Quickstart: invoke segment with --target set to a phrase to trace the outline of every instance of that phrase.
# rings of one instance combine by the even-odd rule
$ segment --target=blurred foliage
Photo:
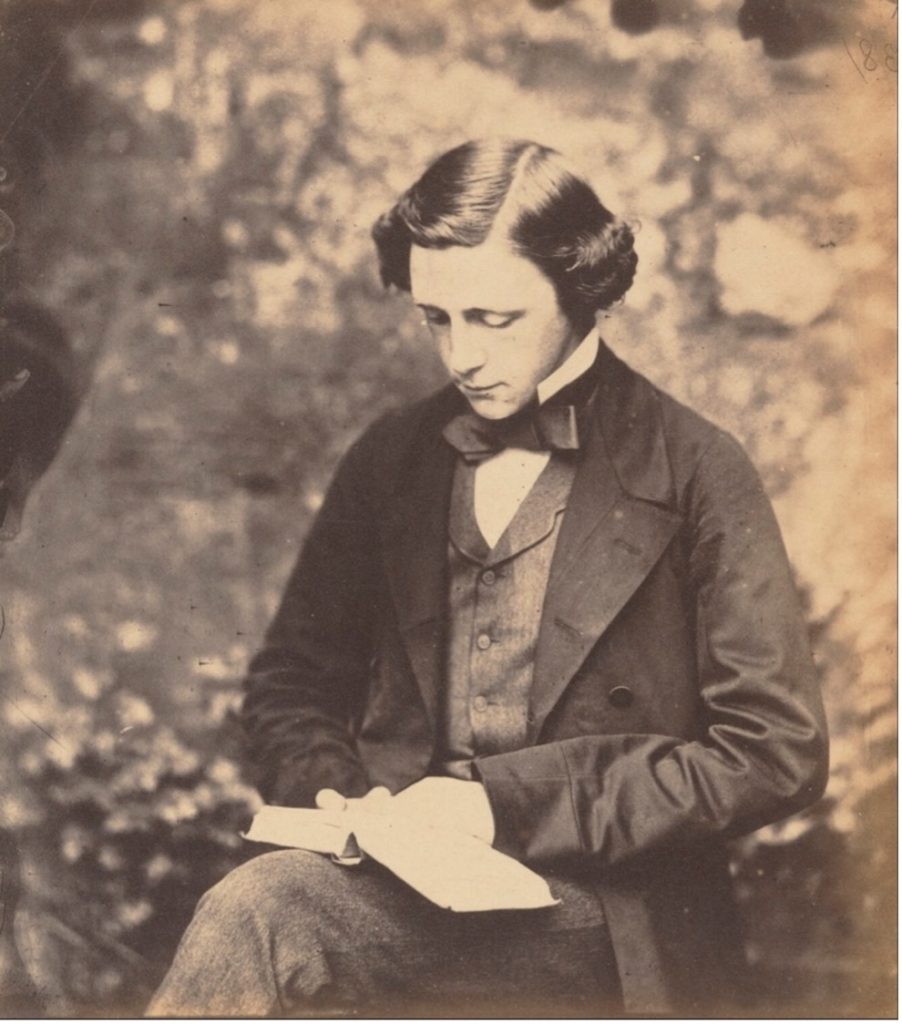
[[[62,970],[68,1012],[89,1012],[105,1001],[107,1010],[135,1011],[151,992],[149,985],[159,973],[159,949],[171,951],[187,924],[198,892],[211,886],[244,855],[239,831],[246,828],[259,798],[241,781],[235,760],[222,749],[221,716],[213,702],[207,727],[187,742],[169,725],[160,723],[148,701],[111,680],[81,670],[64,705],[16,703],[8,733],[19,779],[19,793],[5,796],[4,814],[31,848],[51,854],[34,864],[29,888],[38,913],[32,924],[43,947],[42,958]],[[128,998],[122,1003],[124,983],[128,982]],[[66,886],[60,887],[60,871],[65,873]]]
[[[467,137],[504,132],[556,145],[586,169],[606,203],[636,225],[641,268],[633,291],[601,324],[611,346],[658,384],[738,435],[765,476],[805,595],[834,738],[831,787],[819,807],[736,845],[736,879],[764,1004],[781,1012],[881,1013],[892,1008],[895,700],[894,440],[894,5],[881,0],[825,5],[808,0],[659,0],[635,4],[588,0],[440,0],[384,4],[357,0],[0,0],[0,205],[17,225],[16,243],[0,254],[0,286],[50,307],[67,329],[90,390],[60,457],[35,498],[26,532],[0,563],[6,624],[0,673],[7,744],[0,820],[18,830],[27,854],[29,893],[21,930],[52,1010],[135,1011],[163,969],[199,892],[247,854],[236,837],[256,799],[240,782],[228,718],[246,659],[258,643],[337,457],[376,414],[441,382],[440,368],[405,297],[382,294],[370,249],[369,224],[431,157]]]

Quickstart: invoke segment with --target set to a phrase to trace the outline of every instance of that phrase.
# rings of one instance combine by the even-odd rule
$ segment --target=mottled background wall
[[[163,966],[199,892],[247,853],[236,836],[254,796],[239,781],[230,715],[245,662],[259,640],[338,455],[375,415],[441,380],[424,330],[402,296],[385,296],[376,280],[368,233],[373,218],[437,152],[476,134],[522,134],[559,147],[585,168],[607,204],[636,224],[640,265],[636,286],[602,323],[605,337],[634,367],[740,437],[761,470],[778,512],[807,606],[834,737],[829,794],[814,810],[736,845],[736,882],[748,919],[750,956],[770,1012],[889,1013],[894,959],[895,552],[895,3],[889,0],[617,0],[332,0],[1,0],[0,5],[0,205],[17,227],[16,241],[0,254],[0,286],[50,308],[67,331],[79,360],[84,403],[59,458],[34,497],[26,530],[0,561],[5,627],[0,668],[4,758],[13,782],[0,793],[0,816],[20,834],[28,868],[21,938],[53,1012],[136,1012]]]

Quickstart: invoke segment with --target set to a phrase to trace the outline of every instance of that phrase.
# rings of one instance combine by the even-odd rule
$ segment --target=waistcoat
[[[569,453],[554,453],[495,546],[490,550],[477,525],[474,507],[475,464],[459,458],[454,477],[449,520],[448,626],[444,701],[437,769],[443,773],[470,780],[472,757],[520,749],[526,741],[535,652],[550,565],[577,465]]]

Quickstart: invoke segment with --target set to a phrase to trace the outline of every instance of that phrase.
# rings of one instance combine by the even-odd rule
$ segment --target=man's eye
[[[507,327],[517,319],[516,314],[506,314],[486,312],[481,315],[480,319],[482,324],[490,328],[498,329]]]
[[[424,322],[430,326],[447,326],[450,321],[448,314],[441,311],[426,311],[424,314]]]

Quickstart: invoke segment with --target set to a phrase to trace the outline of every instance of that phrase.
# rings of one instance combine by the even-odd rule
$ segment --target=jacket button
[[[489,569],[482,572],[481,578],[484,585],[491,586],[496,582],[496,574],[493,570]]]
[[[476,642],[478,648],[482,651],[486,651],[491,647],[492,643],[491,637],[488,634],[484,633],[479,635]]]
[[[616,686],[610,690],[608,697],[609,703],[614,707],[620,709],[625,709],[631,706],[634,701],[634,693],[629,687],[623,686]]]
[[[473,706],[475,710],[481,712],[485,711],[488,705],[487,699],[482,695],[477,695],[473,701]]]

